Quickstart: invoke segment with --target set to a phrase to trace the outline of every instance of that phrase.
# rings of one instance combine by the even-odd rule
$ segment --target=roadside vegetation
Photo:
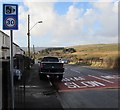
[[[68,60],[70,64],[71,64],[88,65],[93,67],[106,68],[118,68],[118,62],[120,61],[119,50],[118,44],[92,44],[87,45],[81,45],[75,46],[64,48],[48,48],[40,51],[36,53],[35,52],[35,57],[38,59],[42,58],[44,56],[56,56],[60,58],[63,58]]]
[[[95,44],[93,45],[86,45],[76,46],[72,47],[75,48],[77,52],[73,53],[73,55],[77,55],[77,57],[79,60],[78,64],[79,62],[79,64],[84,63],[82,64],[86,63],[91,66],[103,68],[118,68],[118,61],[120,61],[119,50],[119,45],[117,44]]]

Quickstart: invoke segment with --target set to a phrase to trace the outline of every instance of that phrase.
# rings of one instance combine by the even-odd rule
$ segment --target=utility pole
[[[31,57],[30,52],[30,30],[32,30],[37,23],[42,23],[42,21],[39,21],[34,24],[32,28],[30,28],[30,15],[28,15],[28,34],[27,32],[28,38],[28,53],[29,59]]]
[[[28,15],[28,34],[27,32],[28,38],[28,55],[30,59],[30,15]]]

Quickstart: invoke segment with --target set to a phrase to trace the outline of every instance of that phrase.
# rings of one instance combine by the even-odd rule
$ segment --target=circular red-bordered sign
[[[16,19],[12,17],[8,17],[4,20],[6,21],[4,22],[6,27],[11,28],[15,27],[16,25]]]

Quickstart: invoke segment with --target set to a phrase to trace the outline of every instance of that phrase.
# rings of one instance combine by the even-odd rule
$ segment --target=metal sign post
[[[10,73],[11,77],[11,100],[12,104],[11,105],[14,110],[14,79],[13,66],[13,32],[14,31],[10,30],[10,36],[11,40],[10,47],[10,71],[11,75]]]
[[[14,109],[14,99],[15,101],[14,94],[14,80],[13,65],[13,30],[18,30],[18,5],[16,4],[3,4],[3,30],[10,30],[10,79],[11,77],[10,81],[11,87],[11,92],[10,90],[11,94],[11,108]]]

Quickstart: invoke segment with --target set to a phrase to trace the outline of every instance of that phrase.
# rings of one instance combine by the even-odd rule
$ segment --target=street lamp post
[[[30,15],[28,15],[28,34],[27,32],[28,38],[28,55],[30,59],[30,32],[34,27],[37,23],[42,23],[42,21],[40,21],[36,22],[30,29]]]

